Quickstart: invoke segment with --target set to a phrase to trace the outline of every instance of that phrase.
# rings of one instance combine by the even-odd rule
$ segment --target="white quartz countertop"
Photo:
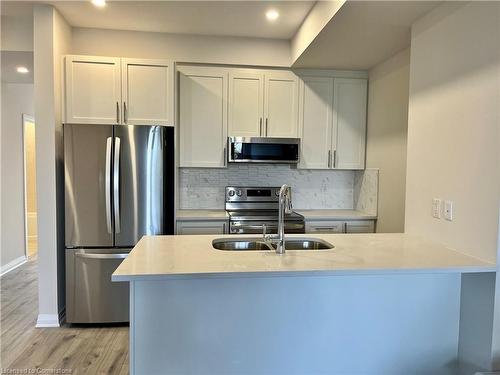
[[[336,248],[329,250],[288,251],[283,255],[279,255],[272,251],[227,251],[217,250],[212,247],[212,240],[222,236],[210,235],[157,236],[144,236],[112,275],[112,281],[157,280],[176,278],[245,277],[294,276],[316,276],[391,273],[445,273],[490,272],[496,271],[495,264],[478,259],[421,238],[405,234],[322,234],[316,236],[333,244]],[[225,235],[234,239],[247,236]],[[305,235],[288,235],[288,237],[302,237]]]
[[[373,220],[377,218],[377,216],[360,211],[345,209],[311,209],[303,210],[299,209],[295,211],[304,216],[306,220]],[[184,209],[180,210],[177,210],[177,220],[181,221],[184,220],[216,220],[227,219],[228,216],[225,210],[209,209]]]
[[[373,220],[377,219],[377,215],[370,214],[360,211],[356,210],[342,209],[315,209],[301,210],[299,209],[295,211],[304,216],[306,220]]]
[[[198,210],[194,209],[185,209],[176,211],[177,220],[219,220],[229,219],[226,211],[222,209],[219,210],[215,209],[202,209]]]

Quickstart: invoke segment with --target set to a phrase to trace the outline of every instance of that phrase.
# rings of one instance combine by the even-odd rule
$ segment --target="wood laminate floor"
[[[2,369],[64,369],[64,374],[128,374],[128,326],[99,326],[85,327],[65,325],[59,328],[35,328],[38,310],[37,261],[35,256],[25,264],[0,278],[0,350],[0,373]],[[29,373],[51,373],[49,372],[25,372]]]

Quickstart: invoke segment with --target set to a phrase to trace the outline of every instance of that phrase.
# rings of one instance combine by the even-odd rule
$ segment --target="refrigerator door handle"
[[[121,229],[120,218],[120,193],[119,189],[120,181],[119,177],[120,165],[120,138],[115,136],[115,151],[114,155],[113,176],[113,186],[114,208],[115,233],[120,233]]]
[[[105,205],[106,217],[107,229],[108,233],[112,233],[111,207],[111,163],[112,137],[108,137],[106,143],[105,179]]]
[[[92,259],[124,259],[130,254],[126,253],[113,253],[109,254],[87,253],[75,253],[75,256],[83,258]]]

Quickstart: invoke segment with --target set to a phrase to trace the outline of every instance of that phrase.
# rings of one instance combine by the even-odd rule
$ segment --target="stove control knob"
[[[237,194],[238,197],[241,197],[242,195],[242,191],[241,190],[237,190],[236,194]]]
[[[230,190],[228,193],[229,196],[231,197],[235,195],[235,191],[234,190]]]

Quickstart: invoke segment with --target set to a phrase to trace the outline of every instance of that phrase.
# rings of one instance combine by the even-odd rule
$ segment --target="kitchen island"
[[[113,274],[113,281],[130,282],[131,303],[130,358],[130,374],[389,374],[416,373],[449,374],[456,373],[462,274],[495,273],[495,265],[420,238],[402,234],[317,235],[335,246],[332,250],[287,251],[283,256],[270,251],[223,251],[212,248],[212,240],[221,236],[162,236],[144,237]]]

